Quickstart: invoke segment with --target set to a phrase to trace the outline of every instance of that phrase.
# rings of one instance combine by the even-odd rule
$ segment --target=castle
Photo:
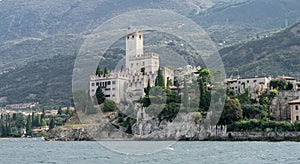
[[[112,100],[118,103],[129,100],[134,101],[139,99],[144,96],[144,90],[147,86],[149,81],[151,86],[155,86],[155,81],[157,74],[158,69],[161,69],[164,79],[166,86],[167,80],[174,81],[174,71],[166,67],[160,67],[159,60],[159,54],[153,53],[144,54],[144,43],[143,45],[144,34],[141,32],[134,32],[134,33],[126,35],[126,43],[125,70],[116,71],[112,71],[107,75],[98,76],[93,74],[90,78],[90,96],[94,96],[96,91],[98,87],[101,87],[107,99]]]

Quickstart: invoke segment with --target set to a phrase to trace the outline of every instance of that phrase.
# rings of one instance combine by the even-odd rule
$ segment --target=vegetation
[[[41,133],[38,133],[34,132],[34,129],[39,129],[44,128],[48,125],[50,130],[56,126],[60,126],[64,124],[67,120],[69,118],[73,115],[71,111],[67,109],[54,116],[47,116],[43,110],[42,114],[37,114],[36,112],[32,112],[31,114],[26,116],[22,113],[5,114],[1,114],[0,121],[0,136],[3,137],[21,137],[22,135],[31,136],[40,136],[45,135],[46,131],[41,131]],[[25,132],[22,130],[25,130],[26,134],[22,132]]]
[[[97,89],[95,94],[98,104],[102,104],[105,100],[105,96],[103,92],[101,87],[99,86]]]
[[[117,107],[114,101],[109,100],[105,100],[104,103],[102,110],[104,112],[112,112],[117,110]]]

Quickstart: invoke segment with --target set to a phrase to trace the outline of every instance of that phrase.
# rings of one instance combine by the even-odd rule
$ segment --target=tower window
[[[132,35],[132,39],[134,39],[134,35]]]
[[[140,34],[139,36],[140,40],[142,36]]]
[[[298,110],[298,105],[297,106],[296,104],[295,109]]]
[[[299,121],[299,116],[296,116],[296,121]]]

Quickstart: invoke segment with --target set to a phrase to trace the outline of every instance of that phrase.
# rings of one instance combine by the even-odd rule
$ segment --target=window
[[[134,35],[132,35],[132,39],[134,39]]]
[[[109,88],[105,88],[106,91],[110,91],[112,89]]]
[[[139,36],[140,40],[142,37],[140,34]]]
[[[298,105],[297,106],[296,104],[295,109],[298,110]]]
[[[96,90],[92,89],[92,93],[93,92]]]
[[[115,88],[112,88],[112,90],[115,90]]]
[[[142,64],[144,67],[145,63],[145,62],[143,62]]]
[[[258,82],[256,81],[258,80],[254,80],[254,83]]]
[[[105,97],[110,97],[110,95],[105,95]]]
[[[299,121],[299,116],[296,116],[296,121]]]
[[[99,82],[98,83],[97,81],[96,86],[99,86]]]
[[[111,81],[108,81],[108,85],[111,85]]]
[[[115,83],[116,85],[116,81],[112,81],[113,86]]]
[[[92,83],[91,86],[95,86],[95,83]]]
[[[247,80],[247,83],[249,83],[249,80]]]

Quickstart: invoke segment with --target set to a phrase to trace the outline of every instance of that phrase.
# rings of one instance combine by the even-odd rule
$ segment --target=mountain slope
[[[226,41],[226,45],[230,45],[260,33],[285,26],[285,18],[287,18],[289,23],[293,23],[300,17],[300,13],[298,0],[291,0],[287,1],[283,0],[219,0],[203,1],[193,0],[189,1],[171,0],[160,1],[154,0],[148,0],[144,1],[136,0],[90,0],[84,1],[80,0],[66,1],[53,0],[49,1],[32,0],[28,1],[16,0],[12,1],[8,0],[2,0],[0,4],[0,73],[23,65],[30,61],[33,61],[51,57],[60,54],[64,54],[68,55],[69,52],[77,51],[80,47],[79,43],[96,28],[105,21],[124,12],[128,12],[138,9],[162,9],[173,10],[192,19],[206,30],[215,42]],[[55,40],[60,38],[64,39],[63,43]],[[60,37],[70,35],[74,38]],[[56,49],[62,45],[66,46],[61,49]],[[35,51],[41,47],[44,47],[41,50]],[[73,44],[69,46],[66,45]]]
[[[277,33],[272,36],[262,39],[256,40],[230,47],[222,49],[220,52],[228,75],[235,75],[239,74],[244,77],[255,76],[255,75],[262,76],[266,76],[271,75],[275,77],[279,75],[285,75],[294,76],[300,79],[300,23],[299,23],[281,32]]]

